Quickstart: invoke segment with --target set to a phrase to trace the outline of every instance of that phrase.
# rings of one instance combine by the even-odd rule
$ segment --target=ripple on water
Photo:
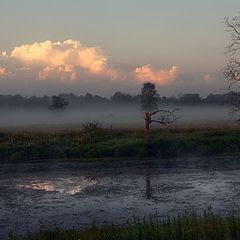
[[[0,183],[0,227],[6,230],[10,227],[15,230],[24,231],[37,229],[42,224],[55,224],[63,227],[82,226],[93,222],[100,223],[104,221],[113,221],[124,222],[132,215],[152,214],[156,212],[160,215],[175,214],[179,211],[192,210],[201,211],[211,205],[220,214],[238,210],[240,203],[240,184],[239,180],[240,168],[240,161],[230,158],[216,160],[216,158],[187,159],[185,163],[181,158],[181,164],[177,164],[180,160],[170,160],[165,162],[157,161],[138,161],[126,163],[126,161],[108,164],[88,163],[42,164],[1,165]]]

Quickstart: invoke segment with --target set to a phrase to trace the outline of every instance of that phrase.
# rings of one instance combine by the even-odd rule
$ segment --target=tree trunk
[[[145,124],[145,142],[149,142],[150,140],[150,126],[151,118],[149,112],[146,112],[144,116]]]

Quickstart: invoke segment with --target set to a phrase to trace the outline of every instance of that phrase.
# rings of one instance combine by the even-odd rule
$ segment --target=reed
[[[196,215],[195,213],[187,214],[173,218],[166,218],[155,216],[157,215],[141,219],[135,218],[122,225],[115,224],[100,226],[93,226],[83,229],[75,229],[65,230],[58,228],[51,229],[51,228],[42,227],[39,231],[26,236],[18,237],[11,235],[9,239],[22,240],[98,240],[157,240],[161,239],[166,240],[233,240],[240,239],[240,216],[235,216],[223,217],[214,215],[210,210],[204,212],[201,216]]]

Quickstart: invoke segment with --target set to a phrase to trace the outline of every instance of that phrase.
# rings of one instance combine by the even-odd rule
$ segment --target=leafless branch
[[[151,123],[152,122],[158,123],[164,125],[171,124],[176,122],[178,118],[176,115],[176,112],[180,110],[180,109],[175,108],[177,109],[170,110],[166,110],[160,109],[151,113],[150,112],[150,116],[152,116],[158,113],[159,113],[159,117],[156,119],[151,119]]]
[[[231,112],[232,114],[240,111],[240,92],[236,92],[232,91],[228,93],[229,104],[231,104]]]
[[[230,34],[231,41],[229,47],[228,45],[225,54],[230,54],[231,57],[227,65],[223,70],[223,74],[226,80],[228,81],[229,85],[229,91],[228,95],[229,103],[230,103],[232,107],[231,112],[232,113],[240,112],[240,93],[238,85],[236,83],[240,82],[240,16],[236,16],[230,20],[227,18],[225,18],[226,29]]]

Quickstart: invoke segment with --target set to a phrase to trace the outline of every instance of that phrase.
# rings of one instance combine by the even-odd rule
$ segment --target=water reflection
[[[122,161],[89,162],[45,164],[45,163],[0,165],[0,239],[7,239],[3,237],[9,227],[20,231],[37,230],[41,223],[50,226],[54,225],[68,228],[89,225],[93,222],[100,224],[104,221],[110,223],[116,220],[120,223],[124,223],[133,215],[141,217],[157,212],[161,215],[175,215],[181,212],[195,210],[201,212],[211,205],[216,212],[222,214],[239,212],[239,206],[240,186],[239,182],[240,166],[239,157],[213,157],[209,158],[178,159],[163,161],[156,160]],[[92,175],[97,178],[87,178]]]
[[[79,177],[81,178],[68,179],[70,178],[61,178],[53,180],[36,180],[25,183],[17,184],[17,188],[22,189],[30,189],[35,191],[52,192],[58,192],[63,194],[72,195],[78,194],[87,188],[95,185],[98,183],[97,179],[93,178]]]
[[[145,195],[147,200],[151,199],[152,198],[152,194],[151,181],[151,171],[150,166],[148,163],[146,170],[146,188]]]

